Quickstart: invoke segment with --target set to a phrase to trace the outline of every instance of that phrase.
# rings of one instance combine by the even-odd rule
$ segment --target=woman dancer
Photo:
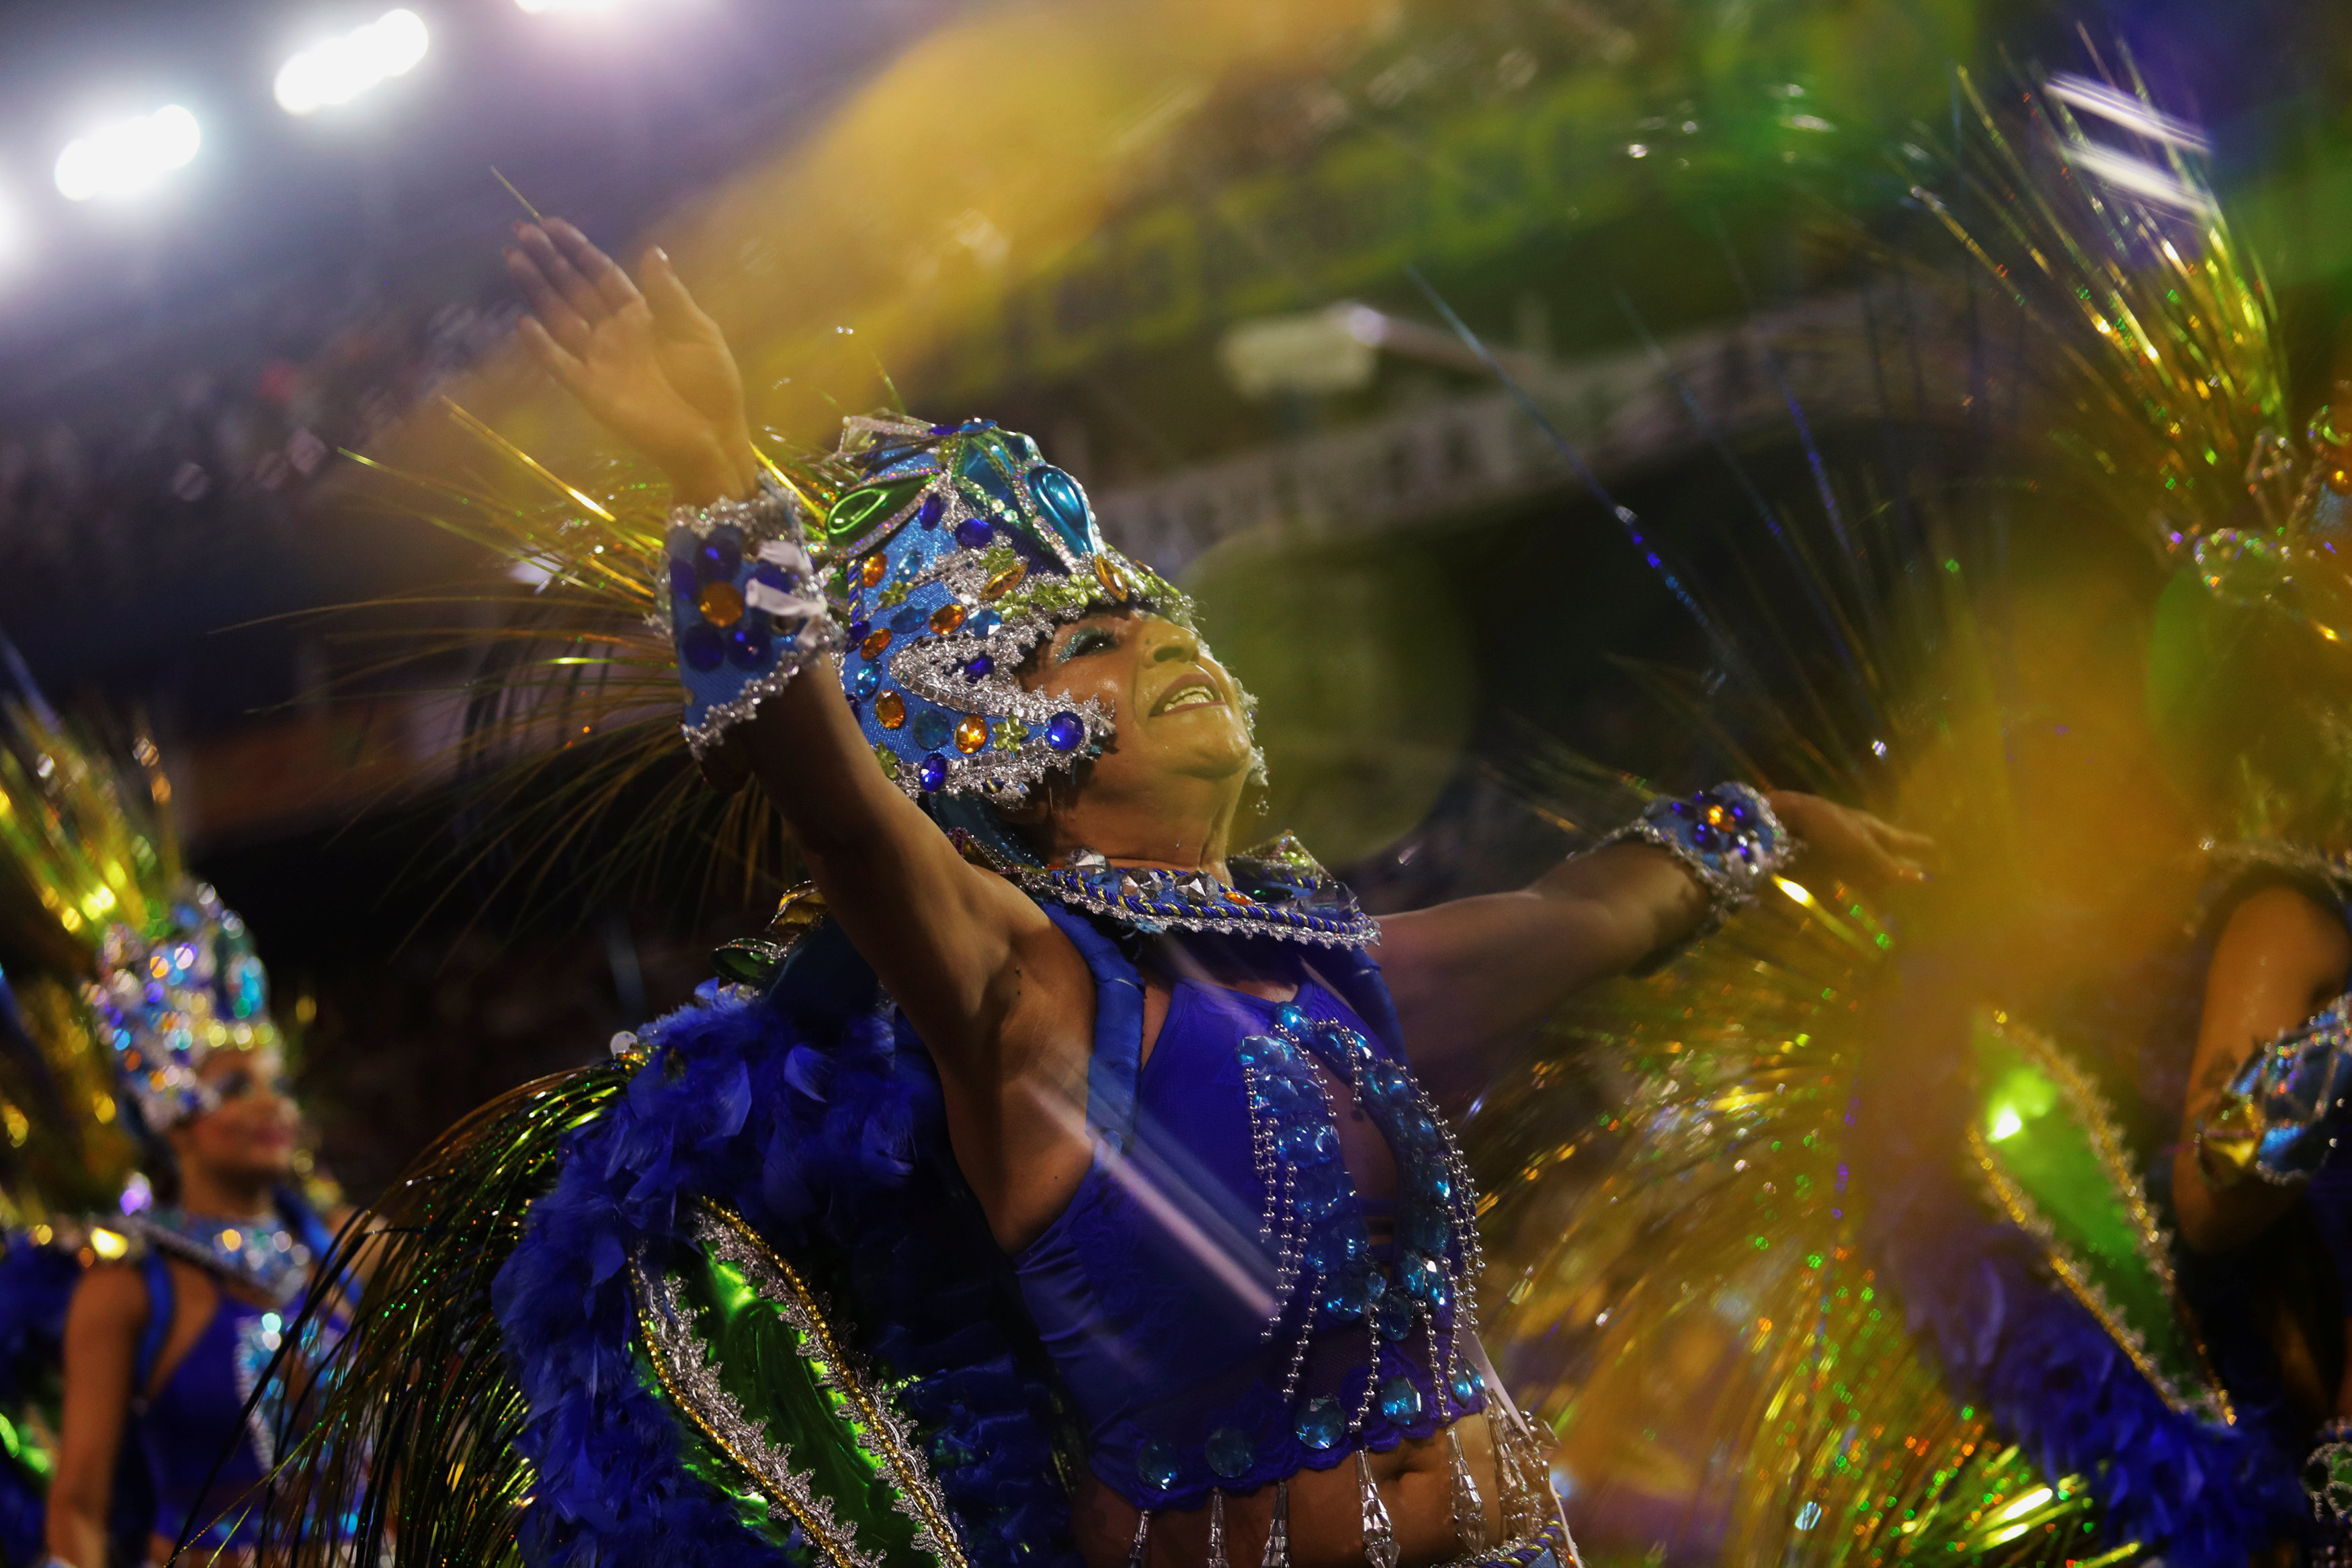
[[[63,1319],[61,1422],[43,1524],[51,1562],[89,1568],[110,1562],[110,1542],[162,1563],[184,1543],[194,1562],[249,1563],[260,1523],[253,1491],[273,1462],[285,1413],[283,1397],[247,1402],[287,1337],[331,1232],[296,1186],[296,1124],[262,967],[241,919],[182,870],[172,833],[124,801],[125,787],[74,744],[44,711],[12,712],[14,745],[0,764],[9,864],[26,906],[13,956],[6,999],[12,1040],[36,1041],[53,1068],[95,1049],[112,1082],[100,1099],[140,1138],[150,1172],[116,1218],[48,1227],[96,1243]],[[8,1287],[37,1295],[35,1271],[11,1269]],[[30,1300],[0,1302],[12,1323],[40,1305]],[[78,974],[55,957],[78,952],[88,966]],[[30,1254],[42,1250],[29,1235],[13,1240]]]
[[[1247,857],[1230,840],[1257,758],[1244,694],[1202,644],[1182,595],[1102,543],[1081,488],[1024,438],[983,423],[848,422],[849,476],[821,521],[837,612],[822,598],[797,500],[761,476],[726,345],[656,251],[639,289],[572,227],[520,226],[509,265],[533,305],[524,340],[597,419],[669,473],[675,500],[660,596],[677,638],[688,744],[722,787],[756,778],[789,822],[839,936],[877,980],[893,1031],[929,1059],[946,1148],[1085,1431],[1064,1513],[1013,1526],[1092,1563],[1428,1563],[1493,1555],[1572,1557],[1526,1436],[1503,1426],[1475,1337],[1475,1217],[1459,1154],[1411,1071],[1458,1072],[1590,980],[1659,958],[1729,915],[1804,844],[1866,875],[1916,878],[1922,841],[1819,799],[1727,786],[1668,803],[1521,891],[1373,922],[1290,841]],[[499,1281],[514,1307],[542,1258],[527,1242]],[[578,1406],[533,1400],[532,1447]],[[950,1527],[976,1555],[991,1545],[969,1516]],[[658,1061],[687,1031],[665,1030],[645,1040]]]

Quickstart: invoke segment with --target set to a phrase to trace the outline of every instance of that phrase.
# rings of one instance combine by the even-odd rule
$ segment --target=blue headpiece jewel
[[[1083,487],[1066,471],[1045,462],[1032,438],[981,420],[950,426],[880,416],[845,420],[842,452],[866,476],[839,495],[825,516],[823,559],[833,565],[832,591],[848,619],[841,679],[863,730],[885,772],[912,797],[967,794],[1010,804],[1051,772],[1099,752],[1115,732],[1115,716],[1097,699],[1074,700],[1025,690],[1013,676],[1022,661],[1060,624],[1102,610],[1147,609],[1193,631],[1192,601],[1163,580],[1105,544]]]
[[[223,1050],[275,1053],[281,1041],[268,1012],[267,976],[243,921],[209,885],[184,882],[163,904],[163,918],[148,935],[119,922],[107,928],[101,942],[99,978],[85,986],[84,996],[114,1064],[121,1091],[133,1101],[148,1131],[157,1134],[218,1105],[217,1098],[199,1075],[207,1056]]]

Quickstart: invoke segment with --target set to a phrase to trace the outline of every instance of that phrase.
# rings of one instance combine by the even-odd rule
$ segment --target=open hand
[[[1833,873],[1866,883],[1924,883],[1935,852],[1935,842],[1925,835],[1897,828],[1868,813],[1808,794],[1778,790],[1768,795],[1769,802],[1784,825],[1804,843],[1807,862],[1819,862]]]
[[[746,422],[740,375],[718,324],[697,306],[661,249],[650,249],[641,265],[644,290],[573,225],[559,220],[514,225],[517,244],[505,252],[509,274],[525,294],[532,312],[517,329],[526,350],[601,423],[666,468],[680,500],[699,502],[748,494],[758,475]]]

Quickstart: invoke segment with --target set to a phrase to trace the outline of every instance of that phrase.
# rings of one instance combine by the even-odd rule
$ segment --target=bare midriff
[[[1446,1437],[1444,1431],[1370,1457],[1370,1467],[1400,1550],[1400,1568],[1424,1568],[1467,1554],[1457,1538]],[[1365,1562],[1361,1496],[1353,1456],[1327,1470],[1302,1470],[1288,1479],[1288,1540],[1292,1568],[1360,1568]],[[1136,1508],[1089,1474],[1080,1483],[1073,1516],[1076,1544],[1089,1568],[1124,1568],[1139,1521]],[[1199,1568],[1207,1562],[1211,1511],[1205,1506],[1184,1511],[1154,1511],[1149,1536],[1147,1568]],[[1270,1484],[1224,1500],[1225,1554],[1231,1568],[1260,1568],[1276,1491]],[[1471,1415],[1454,1425],[1484,1507],[1490,1542],[1502,1540],[1500,1490],[1490,1430],[1485,1415]]]

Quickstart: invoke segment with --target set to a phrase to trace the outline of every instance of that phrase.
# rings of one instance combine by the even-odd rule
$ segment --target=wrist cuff
[[[1653,802],[1637,820],[1604,836],[1594,848],[1631,840],[1650,843],[1673,855],[1696,880],[1708,897],[1708,913],[1696,928],[1665,956],[1717,931],[1729,917],[1751,903],[1767,880],[1792,858],[1797,843],[1760,792],[1743,783],[1727,781],[1685,800],[1662,799]]]
[[[784,688],[806,665],[841,642],[820,588],[792,497],[763,476],[760,493],[751,499],[672,509],[665,541],[667,591],[654,619],[671,632],[686,699],[681,726],[690,751],[698,758],[730,728],[751,716],[763,698]]]
[[[2346,1101],[2352,1089],[2352,999],[2347,997],[2262,1048],[2233,1077],[2214,1113],[2200,1123],[2196,1141],[2199,1165],[2213,1186],[2225,1188],[2249,1177],[2277,1186],[2300,1185],[2328,1162],[2346,1123]]]

